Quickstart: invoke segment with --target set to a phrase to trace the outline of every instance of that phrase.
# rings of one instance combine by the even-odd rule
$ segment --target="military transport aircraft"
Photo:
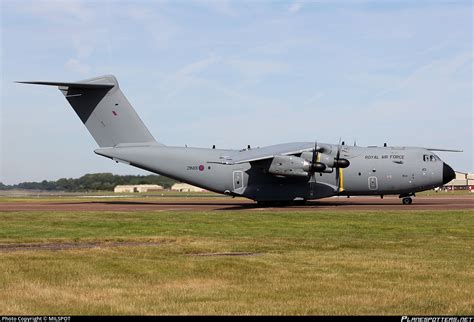
[[[460,151],[411,147],[364,147],[314,142],[298,142],[238,150],[232,150],[166,146],[155,140],[122,92],[115,77],[110,74],[77,82],[55,82],[33,81],[20,83],[57,86],[66,98],[99,146],[94,152],[105,157],[219,193],[234,196],[242,196],[256,201],[260,204],[293,203],[303,203],[307,200],[336,196],[379,195],[399,195],[404,204],[411,204],[414,193],[443,185],[455,177],[454,170],[431,151]]]

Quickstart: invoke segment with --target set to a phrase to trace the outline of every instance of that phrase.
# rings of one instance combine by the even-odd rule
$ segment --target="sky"
[[[473,123],[473,5],[471,1],[148,1],[23,1],[1,0],[1,40],[0,181],[6,184],[83,176],[87,173],[148,174],[142,170],[113,162],[92,152],[98,146],[57,88],[16,84],[16,80],[76,81],[105,74],[115,74],[122,90],[157,140],[167,145],[230,148],[262,146],[295,141],[337,143],[341,137],[347,144],[378,145],[416,146],[461,149],[463,153],[437,153],[457,171],[474,172]]]

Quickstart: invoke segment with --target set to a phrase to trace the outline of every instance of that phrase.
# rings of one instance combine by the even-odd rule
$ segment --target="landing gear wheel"
[[[402,199],[402,203],[405,205],[409,205],[412,204],[412,198],[408,197],[406,197]]]

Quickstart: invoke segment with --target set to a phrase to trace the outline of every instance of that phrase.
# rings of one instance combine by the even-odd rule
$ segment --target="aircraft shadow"
[[[166,207],[184,207],[188,206],[195,207],[198,211],[201,205],[206,208],[211,207],[211,210],[234,210],[257,209],[294,209],[292,210],[315,208],[344,208],[349,207],[354,208],[359,206],[364,207],[371,206],[375,207],[388,206],[403,206],[399,201],[370,202],[366,201],[356,202],[342,201],[344,202],[320,201],[310,201],[303,205],[281,205],[261,206],[256,203],[239,203],[217,202],[213,201],[209,202],[204,201],[200,202],[166,202],[132,201],[89,201],[87,202],[68,202],[58,203],[56,204],[69,205],[102,205],[131,206],[131,210],[133,210],[133,206]],[[437,204],[430,202],[424,202],[418,205],[428,206]]]

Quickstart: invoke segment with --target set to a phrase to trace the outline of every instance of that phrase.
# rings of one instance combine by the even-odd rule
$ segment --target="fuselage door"
[[[377,178],[378,177],[372,176],[368,178],[368,182],[369,190],[377,190],[378,187]]]
[[[237,190],[243,188],[243,171],[239,170],[235,171],[233,171],[233,186],[234,190]]]

